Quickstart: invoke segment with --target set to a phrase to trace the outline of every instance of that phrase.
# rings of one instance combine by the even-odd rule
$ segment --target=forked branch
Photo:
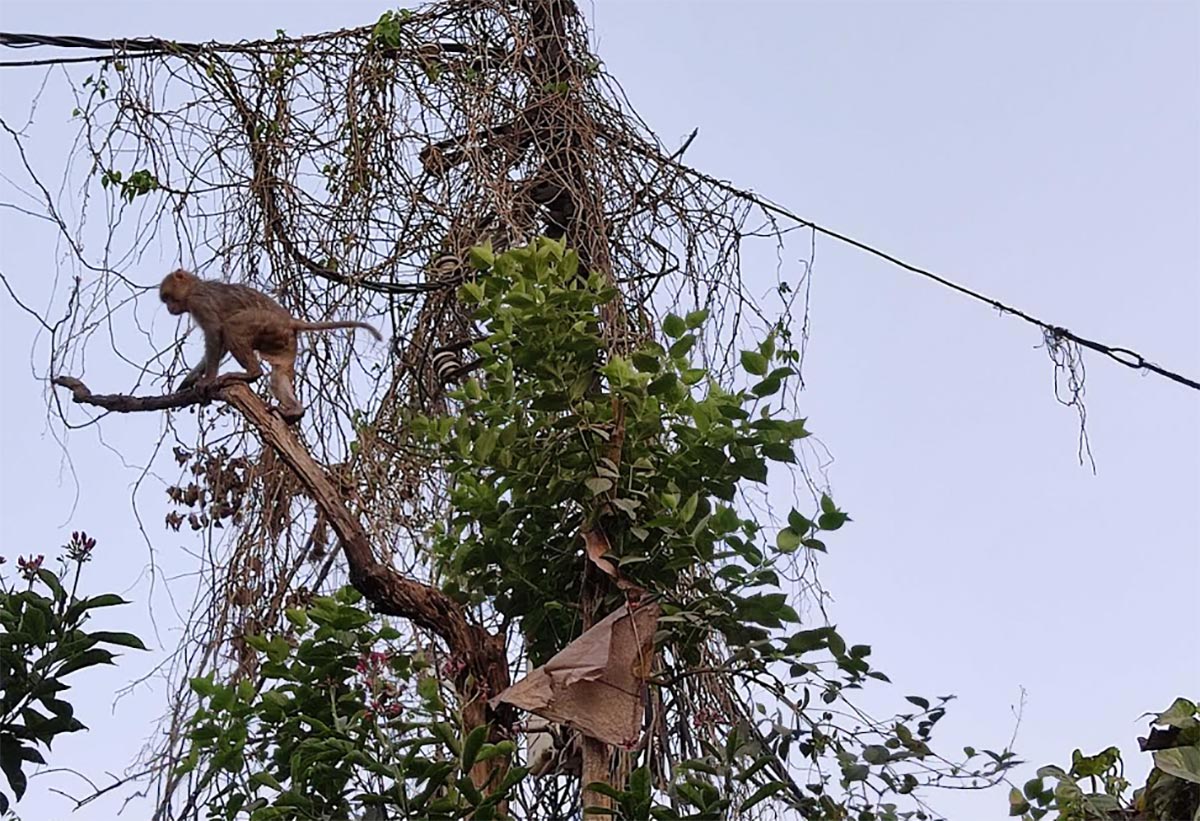
[[[161,396],[95,395],[77,378],[61,376],[54,379],[54,384],[71,390],[74,402],[120,412],[140,412],[185,407],[219,398],[239,410],[280,458],[289,466],[339,538],[348,563],[350,583],[370,601],[377,612],[405,618],[440,637],[452,653],[465,662],[463,685],[467,673],[492,696],[508,686],[508,673],[503,636],[495,636],[469,620],[460,605],[435,587],[413,580],[376,559],[364,528],[346,505],[334,482],[293,435],[291,427],[261,401],[241,378],[220,378],[210,386],[199,387]]]

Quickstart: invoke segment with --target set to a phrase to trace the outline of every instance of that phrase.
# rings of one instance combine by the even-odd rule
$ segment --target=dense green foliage
[[[474,346],[480,374],[452,396],[461,404],[457,415],[419,420],[413,431],[434,441],[452,480],[450,524],[432,543],[449,591],[474,605],[486,602],[505,618],[519,620],[532,658],[541,662],[577,635],[581,572],[581,529],[599,527],[606,534],[621,572],[664,598],[673,637],[666,644],[686,657],[688,644],[706,641],[714,630],[736,646],[749,647],[773,628],[798,620],[782,593],[760,594],[752,589],[779,586],[773,555],[804,547],[824,549],[816,531],[838,529],[847,518],[828,498],[811,518],[792,510],[788,528],[766,545],[762,527],[738,513],[737,495],[742,482],[766,483],[769,462],[795,462],[794,442],[808,435],[802,420],[788,417],[773,399],[795,374],[790,364],[796,353],[776,348],[775,334],[741,357],[755,384],[747,390],[727,391],[691,359],[707,315],[702,311],[664,321],[668,348],[647,339],[623,355],[608,355],[604,307],[616,294],[597,277],[580,278],[575,253],[552,241],[542,240],[492,261],[486,249],[477,249],[476,262],[486,270],[461,292],[488,336]]]
[[[194,679],[190,684],[203,702],[190,721],[191,755],[176,772],[181,776],[199,768],[202,789],[208,781],[218,785],[214,796],[206,801],[208,817],[270,819],[353,817],[368,806],[387,811],[386,817],[441,819],[471,818],[487,821],[494,816],[496,806],[526,774],[515,767],[484,798],[466,776],[475,762],[513,754],[513,743],[485,744],[486,726],[463,737],[439,690],[439,679],[425,659],[395,650],[392,644],[401,634],[360,607],[360,594],[347,587],[334,596],[317,598],[307,609],[291,609],[287,614],[293,628],[289,637],[249,637],[249,643],[262,654],[261,680],[222,684],[210,677]]]
[[[695,361],[708,316],[703,311],[664,320],[662,344],[640,335],[630,343],[611,303],[617,293],[595,276],[583,276],[576,255],[556,241],[542,239],[495,257],[487,247],[473,251],[478,277],[460,290],[486,335],[471,351],[479,360],[444,415],[414,418],[406,429],[407,443],[445,473],[450,508],[427,542],[440,586],[484,619],[515,628],[521,642],[509,649],[542,663],[582,632],[583,531],[604,533],[619,573],[640,585],[662,608],[651,687],[660,688],[669,745],[676,747],[669,773],[639,753],[629,782],[595,787],[613,797],[619,818],[723,819],[768,802],[814,820],[927,818],[914,793],[931,784],[994,778],[1014,763],[1012,753],[967,750],[967,762],[945,762],[929,746],[948,699],[907,698],[912,710],[882,721],[867,720],[845,697],[871,679],[888,680],[869,664],[870,646],[847,643],[832,625],[800,627],[779,571],[806,551],[826,551],[823,536],[850,521],[828,495],[816,494],[808,514],[792,508],[775,524],[751,515],[747,488],[764,492],[771,466],[796,462],[795,445],[809,433],[781,401],[796,358],[781,327],[740,355],[745,387],[726,384]],[[518,758],[513,744],[485,745],[484,729],[465,726],[457,704],[438,689],[439,673],[400,647],[398,632],[356,607],[357,595],[344,592],[290,613],[291,633],[248,640],[264,656],[257,685],[193,681],[205,704],[193,719],[190,770],[219,797],[206,805],[213,817],[320,818],[384,804],[394,817],[491,818],[511,795],[510,815],[537,804],[535,787],[520,767],[499,767],[504,782],[477,789],[467,774],[480,755]],[[620,606],[625,596],[612,585],[603,613]],[[717,689],[694,689],[699,672]]]
[[[1010,815],[1019,816],[1025,821],[1037,821],[1048,818],[1058,821],[1107,821],[1114,818],[1144,819],[1148,821],[1200,821],[1200,710],[1195,702],[1178,697],[1168,710],[1154,716],[1147,747],[1153,751],[1154,766],[1144,787],[1131,791],[1131,785],[1124,775],[1124,766],[1119,749],[1112,746],[1090,757],[1075,749],[1069,769],[1054,765],[1039,767],[1036,777],[1009,792]]]
[[[90,667],[112,663],[116,655],[101,645],[145,649],[140,639],[130,633],[84,630],[93,610],[127,603],[114,593],[81,598],[76,595],[83,565],[91,558],[95,540],[78,531],[66,547],[59,573],[45,567],[43,555],[18,559],[18,579],[10,583],[0,577],[0,680],[0,765],[12,793],[19,802],[27,787],[26,764],[46,764],[43,750],[48,752],[57,736],[87,729],[75,716],[75,707],[64,697],[70,686],[64,679]],[[0,791],[0,816],[10,808],[10,797]]]

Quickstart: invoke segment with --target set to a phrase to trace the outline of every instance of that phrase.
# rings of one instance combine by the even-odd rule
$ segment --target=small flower
[[[95,538],[90,537],[83,531],[72,532],[71,541],[64,547],[70,560],[80,563],[86,562],[91,560],[93,550],[96,544]]]
[[[441,668],[442,676],[453,679],[458,677],[466,667],[465,661],[456,656],[452,656],[443,663]]]
[[[44,561],[44,555],[40,554],[35,558],[31,556],[30,558],[18,557],[18,566],[21,576],[28,581],[33,581],[36,577],[41,568]]]

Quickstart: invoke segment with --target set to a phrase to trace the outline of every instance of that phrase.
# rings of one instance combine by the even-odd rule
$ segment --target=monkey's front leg
[[[177,385],[176,391],[184,391],[196,385],[202,378],[207,368],[205,360],[203,358],[200,363],[192,369]]]
[[[219,366],[227,351],[226,347],[221,337],[216,333],[205,333],[205,351],[201,360],[184,378],[176,389],[181,391],[193,387],[210,387],[216,383]],[[241,377],[251,382],[258,377],[241,374],[230,374],[231,379]]]
[[[206,332],[204,340],[204,355],[200,361],[184,378],[178,386],[178,390],[183,390],[196,386],[209,384],[215,380],[220,363],[225,353],[225,348],[218,334]]]

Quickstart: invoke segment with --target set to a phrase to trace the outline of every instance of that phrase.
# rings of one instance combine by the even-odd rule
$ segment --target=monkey
[[[202,279],[181,268],[167,275],[161,282],[159,294],[169,313],[175,317],[188,312],[204,335],[204,355],[200,362],[183,378],[177,389],[210,384],[216,380],[219,366],[227,351],[245,369],[243,373],[228,374],[228,378],[256,381],[263,373],[258,354],[271,365],[270,388],[278,402],[280,415],[290,423],[303,417],[304,407],[296,397],[294,386],[297,333],[362,327],[379,340],[383,339],[379,331],[367,323],[354,321],[306,322],[293,318],[289,312],[266,294],[249,286]]]

